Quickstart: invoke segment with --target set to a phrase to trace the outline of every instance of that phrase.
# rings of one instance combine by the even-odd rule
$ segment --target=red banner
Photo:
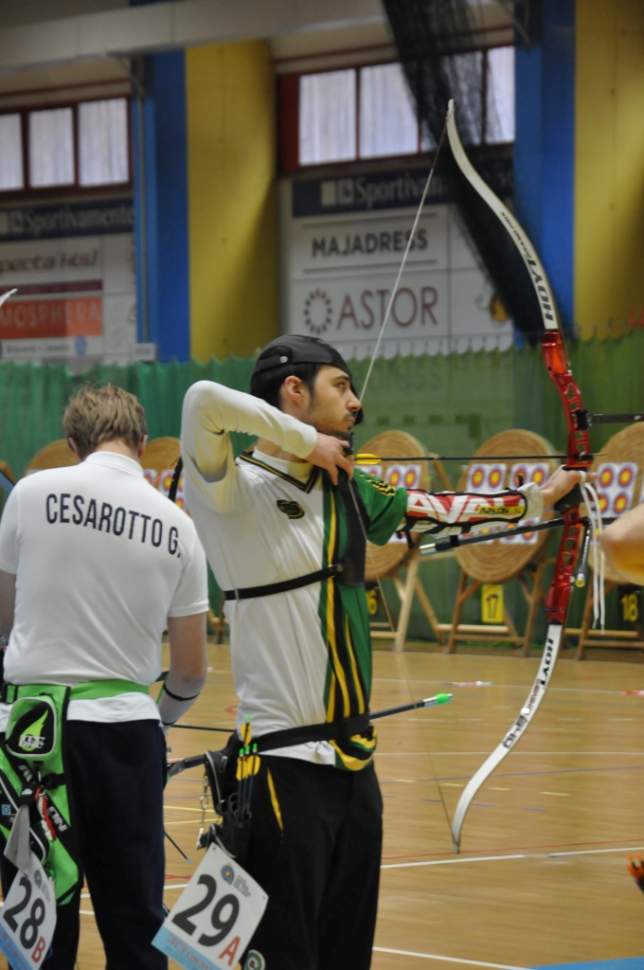
[[[68,298],[37,300],[19,300],[9,301],[0,308],[0,340],[16,339],[61,337],[72,336],[100,336],[103,331],[103,317],[102,298],[85,296]]]

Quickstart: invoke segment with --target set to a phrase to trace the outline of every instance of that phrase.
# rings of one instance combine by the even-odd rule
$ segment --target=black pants
[[[167,958],[149,944],[164,919],[162,898],[164,878],[163,792],[166,756],[164,737],[157,721],[147,720],[108,724],[68,720],[65,725],[65,768],[71,800],[72,823],[78,843],[79,865],[86,878],[99,930],[106,951],[106,970],[167,970]],[[79,936],[79,893],[77,898],[58,909],[58,920],[50,953],[42,965],[43,970],[74,970]]]
[[[245,866],[270,896],[263,918],[251,942],[242,965],[249,970],[264,965],[251,955],[253,950],[262,955],[267,970],[369,970],[377,911],[382,838],[382,798],[373,765],[355,773],[279,757],[264,757],[253,790],[250,846]]]

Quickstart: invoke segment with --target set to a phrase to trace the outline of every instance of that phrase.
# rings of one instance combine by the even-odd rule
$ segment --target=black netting
[[[454,99],[457,126],[464,147],[484,141],[483,104],[488,112],[495,109],[483,95],[484,83],[481,52],[471,50],[477,27],[472,6],[467,0],[382,0],[399,54],[416,106],[422,129],[429,134],[429,144],[438,144],[443,129],[449,100]],[[542,330],[541,314],[528,270],[505,229],[459,171],[446,142],[436,169],[448,183],[450,197],[457,207],[462,223],[480,262],[487,272],[516,326],[532,343]],[[507,178],[507,167],[487,158],[484,179],[506,203],[513,192]]]

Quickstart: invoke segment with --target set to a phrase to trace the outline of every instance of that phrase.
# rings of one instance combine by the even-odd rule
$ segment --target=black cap
[[[341,354],[333,347],[321,339],[307,335],[289,334],[277,338],[269,343],[261,352],[256,362],[253,372],[253,376],[275,369],[283,367],[288,364],[324,364],[337,367],[351,377],[349,368]]]
[[[272,371],[284,370],[284,377],[288,376],[288,365],[312,364],[334,366],[346,373],[350,380],[353,393],[357,395],[350,369],[339,351],[325,341],[313,336],[297,334],[286,334],[275,339],[265,346],[258,357],[251,376],[251,385],[257,378],[267,375]],[[356,424],[362,420],[362,409],[356,415]]]

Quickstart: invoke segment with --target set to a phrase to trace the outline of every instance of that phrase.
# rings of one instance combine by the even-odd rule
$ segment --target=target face
[[[179,439],[172,437],[159,437],[148,441],[141,459],[144,477],[155,488],[168,497],[177,460],[180,456],[180,444]],[[179,479],[175,502],[179,507],[184,508],[183,477],[183,472]]]
[[[493,494],[528,483],[543,484],[554,471],[555,461],[544,457],[554,451],[548,441],[535,433],[518,429],[511,429],[494,436],[483,444],[465,469],[457,490],[482,494]],[[486,583],[502,582],[519,572],[540,550],[548,538],[545,532],[527,532],[457,549],[456,556],[462,569],[473,578]],[[492,538],[496,532],[507,531],[508,523],[490,523],[486,530]],[[545,458],[524,459],[522,455],[541,455]],[[518,525],[529,525],[531,520],[523,519]],[[502,458],[494,456],[506,456],[516,453],[516,458]]]
[[[427,489],[431,488],[430,462],[418,462],[418,456],[427,454],[425,446],[411,435],[402,431],[392,430],[378,434],[357,448],[358,453],[380,456],[392,456],[396,461],[381,461],[375,464],[357,466],[363,471],[395,487]],[[405,539],[394,536],[385,546],[377,546],[368,542],[365,573],[367,581],[373,581],[393,571],[409,557],[410,550]],[[440,483],[435,488],[444,489],[446,484]]]
[[[635,506],[644,502],[644,423],[635,423],[625,428],[610,438],[600,451],[593,463],[592,470],[595,476],[594,483],[599,496],[599,505],[602,516],[610,518],[618,517]],[[620,583],[624,578],[607,564],[606,577],[609,581]],[[589,560],[591,567],[595,565],[592,553]]]

